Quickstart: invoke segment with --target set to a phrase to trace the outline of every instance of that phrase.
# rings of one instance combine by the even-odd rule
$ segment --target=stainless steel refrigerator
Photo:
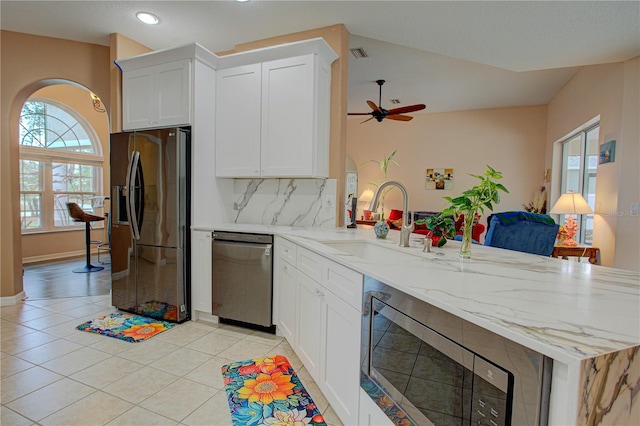
[[[145,316],[173,322],[188,321],[190,313],[190,127],[136,131],[112,134],[110,155],[111,169],[111,236],[112,304],[119,309]]]

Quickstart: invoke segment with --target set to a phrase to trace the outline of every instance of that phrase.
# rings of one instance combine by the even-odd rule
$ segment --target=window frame
[[[561,165],[560,194],[566,193],[571,190],[582,195],[595,213],[596,202],[595,197],[595,190],[597,177],[600,119],[596,117],[585,124],[559,141]],[[571,155],[565,155],[568,144],[577,139],[580,138],[580,148],[579,153],[580,161],[577,186],[573,187],[568,181],[568,157]],[[577,215],[576,221],[578,222],[579,231],[575,238],[581,244],[591,246],[593,243],[593,235],[594,213],[588,214]],[[598,136],[595,140],[595,147],[587,145],[589,142],[593,143],[594,139],[590,139],[589,136],[596,128],[598,132]],[[590,203],[590,198],[588,193],[590,188],[590,178],[594,178],[593,185],[593,199]],[[589,157],[595,157],[595,168],[589,168]],[[560,214],[559,218],[561,225],[568,215]],[[595,154],[589,154],[589,148],[595,148]],[[587,240],[587,232],[591,230],[591,236]]]
[[[67,226],[57,225],[61,209],[56,209],[56,202],[57,196],[62,195],[68,200],[85,200],[100,197],[103,191],[104,167],[104,161],[103,152],[100,140],[91,124],[77,111],[65,104],[53,99],[37,97],[33,97],[24,102],[41,102],[57,108],[63,111],[76,121],[82,128],[91,143],[92,153],[75,152],[69,149],[52,149],[23,145],[19,141],[20,160],[35,161],[40,164],[40,183],[41,187],[39,191],[23,190],[22,172],[20,178],[20,203],[22,207],[23,195],[34,194],[41,194],[40,205],[40,226],[32,228],[23,228],[24,212],[21,206],[21,231],[23,235],[43,233],[75,231],[85,226],[84,224],[66,220]],[[80,167],[88,166],[93,168],[93,174],[92,191],[54,191],[54,168],[55,164],[72,164]],[[95,213],[92,208],[87,208],[87,202],[81,206],[89,213]],[[103,228],[104,224],[100,221],[92,225],[96,228]],[[65,206],[64,217],[69,218],[68,213]],[[21,128],[18,133],[22,135]],[[22,126],[21,120],[18,125]],[[68,127],[70,123],[65,123]]]

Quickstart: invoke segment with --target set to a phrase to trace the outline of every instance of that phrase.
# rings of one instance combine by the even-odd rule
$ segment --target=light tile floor
[[[0,308],[0,369],[1,425],[231,425],[230,416],[220,370],[221,366],[232,361],[279,354],[287,357],[329,425],[342,425],[336,415],[287,342],[281,337],[233,326],[203,322],[185,322],[142,343],[128,343],[116,339],[76,330],[78,324],[114,311],[110,304],[110,295],[31,300]]]

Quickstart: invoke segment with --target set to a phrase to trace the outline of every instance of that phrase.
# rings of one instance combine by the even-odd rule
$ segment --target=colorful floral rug
[[[154,300],[139,304],[139,305],[125,310],[144,316],[169,321],[177,321],[178,314],[176,306],[160,301]]]
[[[262,425],[301,425],[326,425],[324,419],[285,356],[277,355],[276,356],[236,362],[223,366],[222,371],[233,425],[237,426]]]
[[[114,313],[89,321],[77,326],[76,329],[83,331],[95,333],[134,343],[143,341],[175,326],[175,324],[135,315],[123,313]]]

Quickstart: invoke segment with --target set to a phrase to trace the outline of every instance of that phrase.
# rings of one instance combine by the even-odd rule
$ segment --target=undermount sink
[[[322,244],[343,252],[370,262],[383,263],[394,263],[403,260],[408,260],[407,254],[418,258],[423,258],[420,248],[407,248],[399,247],[396,243],[387,245],[380,245],[373,242],[365,241],[324,241]]]

